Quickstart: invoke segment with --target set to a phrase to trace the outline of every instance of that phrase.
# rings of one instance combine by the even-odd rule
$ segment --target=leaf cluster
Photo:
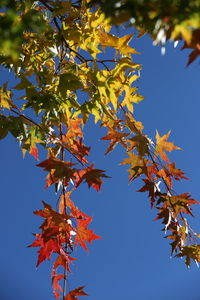
[[[166,41],[170,39],[176,41],[183,40],[184,42],[182,49],[188,48],[193,49],[188,60],[188,65],[194,61],[200,54],[199,43],[200,45],[200,36],[199,32],[200,24],[200,0],[169,0],[165,1],[159,0],[144,1],[136,0],[127,0],[121,1],[115,0],[109,1],[99,0],[95,0],[91,2],[93,5],[98,4],[102,9],[110,20],[111,23],[118,25],[128,22],[130,26],[136,27],[139,31],[139,35],[143,35],[145,32],[149,33],[154,40],[154,45],[161,44],[163,53]]]
[[[17,78],[17,84],[13,87],[5,83],[0,90],[0,138],[3,139],[10,132],[20,143],[23,155],[27,152],[39,160],[38,144],[42,146],[48,157],[36,165],[47,172],[46,187],[54,186],[57,194],[57,207],[43,202],[44,209],[36,211],[36,215],[44,219],[39,233],[35,234],[35,240],[30,246],[39,248],[37,266],[55,254],[56,258],[52,268],[52,284],[54,295],[57,299],[61,298],[68,300],[87,295],[82,287],[66,292],[66,281],[69,280],[70,265],[76,260],[70,256],[79,245],[88,252],[88,243],[100,238],[89,228],[92,218],[78,208],[74,191],[84,184],[100,192],[104,180],[108,177],[104,170],[98,169],[90,159],[91,146],[85,145],[85,136],[84,127],[87,122],[93,122],[95,126],[105,127],[108,133],[100,139],[108,143],[106,154],[110,153],[117,147],[121,147],[127,156],[120,165],[129,165],[129,181],[142,179],[142,186],[138,192],[147,192],[151,205],[157,212],[157,219],[161,220],[171,242],[171,253],[179,257],[185,256],[188,267],[191,260],[199,261],[199,245],[195,238],[199,237],[187,223],[186,215],[192,215],[192,206],[199,203],[186,192],[178,194],[173,190],[174,181],[186,179],[184,172],[169,160],[168,152],[180,148],[168,141],[170,132],[161,136],[156,131],[155,142],[145,135],[143,124],[135,119],[134,108],[144,97],[139,94],[137,83],[139,79],[141,66],[135,62],[135,56],[139,53],[129,44],[134,35],[130,34],[119,37],[113,34],[110,21],[100,9],[94,9],[89,0],[76,1],[48,1],[16,1],[12,4],[6,0],[3,4],[4,11],[0,16],[3,28],[8,31],[3,38],[0,46],[2,67],[10,70]],[[140,23],[149,19],[156,24],[161,16],[156,1],[152,1],[154,14],[150,16],[148,12],[151,2],[145,8]],[[143,1],[127,1],[127,5],[139,5],[138,14],[141,13]],[[16,24],[16,33],[6,26],[9,19],[10,25]],[[116,1],[101,2],[112,7]],[[182,17],[175,11],[178,21],[182,22]],[[11,40],[16,42],[14,46],[10,46]],[[105,52],[110,49],[109,58]],[[172,9],[177,1],[173,1]],[[122,1],[125,8],[126,1]],[[191,10],[195,9],[191,3]],[[59,284],[63,280],[63,287]]]

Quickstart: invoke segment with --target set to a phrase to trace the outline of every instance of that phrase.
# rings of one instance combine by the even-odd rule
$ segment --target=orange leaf
[[[129,158],[124,159],[124,161],[119,165],[131,164],[131,166],[129,170],[129,182],[136,178],[142,174],[147,174],[147,163],[148,163],[152,162],[147,160],[147,159],[142,158],[139,156],[131,152],[132,153],[127,153],[129,157]]]
[[[65,204],[66,206],[66,207],[70,209],[70,216],[77,218],[84,218],[89,217],[86,214],[79,210],[79,208],[75,206],[74,202],[69,198],[70,192],[66,193],[65,193],[64,197],[62,194],[60,198],[59,209],[61,213],[65,211],[64,210]]]
[[[158,131],[156,131],[156,146],[154,156],[155,159],[158,155],[164,160],[168,162],[169,160],[165,152],[166,151],[171,151],[177,149],[181,149],[180,147],[176,147],[172,142],[167,142],[167,140],[169,136],[171,131],[170,131],[166,134],[164,136],[160,137]]]
[[[164,182],[167,184],[170,189],[172,189],[172,180],[171,175],[166,168],[163,168],[159,170],[157,174],[157,176],[161,177],[162,179],[163,177]]]
[[[87,228],[90,223],[92,219],[92,217],[88,217],[84,219],[77,219],[78,224],[77,229],[77,231],[75,239],[75,243],[76,245],[80,244],[86,251],[88,251],[87,244],[86,246],[86,241],[90,243],[91,244],[93,240],[100,239],[101,237],[94,234],[93,230]]]
[[[171,164],[166,163],[166,165],[168,169],[168,171],[172,177],[173,176],[175,179],[176,180],[180,180],[181,178],[184,179],[188,180],[188,178],[183,175],[185,174],[181,169],[177,169],[175,163],[171,163]]]
[[[126,148],[127,148],[127,146],[125,142],[123,141],[124,137],[130,136],[129,135],[129,133],[119,132],[112,128],[109,128],[108,130],[108,134],[100,139],[103,140],[110,140],[111,142],[105,154],[107,154],[111,152],[115,147],[118,143],[121,143],[122,146]]]

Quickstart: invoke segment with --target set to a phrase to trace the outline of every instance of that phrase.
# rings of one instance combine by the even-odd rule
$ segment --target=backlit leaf
[[[69,292],[68,295],[63,299],[66,300],[77,300],[80,299],[76,296],[87,296],[88,294],[83,290],[84,288],[84,286],[82,286],[80,287],[75,289]]]
[[[170,131],[166,134],[164,136],[160,137],[158,131],[156,131],[156,145],[154,155],[155,159],[158,155],[164,160],[168,162],[169,160],[165,152],[166,151],[171,151],[177,149],[181,149],[181,148],[176,146],[171,142],[167,142],[167,140],[170,134]]]
[[[93,240],[100,239],[101,237],[94,234],[93,230],[87,228],[90,223],[91,223],[92,219],[92,217],[88,217],[84,219],[77,219],[78,224],[77,229],[76,235],[75,238],[75,243],[76,245],[80,244],[80,246],[84,248],[87,252],[88,250],[86,243],[87,242],[91,244]]]

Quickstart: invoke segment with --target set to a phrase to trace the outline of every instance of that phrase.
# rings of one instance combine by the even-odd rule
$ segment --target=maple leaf
[[[64,142],[65,142],[70,139],[74,139],[78,137],[83,137],[83,133],[81,127],[79,126],[83,125],[83,120],[79,118],[74,118],[72,119],[67,119],[66,122],[68,126],[68,130],[66,135],[64,136],[63,134],[62,138]]]
[[[75,289],[69,292],[68,295],[65,296],[64,300],[77,300],[80,299],[76,296],[87,296],[88,294],[83,290],[84,288],[84,286],[82,286],[80,287]]]
[[[77,164],[70,162],[66,162],[62,160],[60,160],[56,158],[51,154],[50,158],[45,160],[38,164],[37,165],[38,167],[42,167],[45,171],[50,171],[46,179],[46,188],[47,188],[51,185],[59,182],[61,180],[59,179],[64,179],[63,182],[66,185],[68,185],[69,181],[74,178],[74,172],[77,170],[73,168],[70,168]]]
[[[39,160],[38,154],[38,150],[36,146],[36,145],[32,146],[30,148],[29,154],[30,154],[35,157],[36,160]]]
[[[169,238],[173,240],[174,241],[170,243],[171,247],[171,257],[174,253],[178,253],[177,252],[180,248],[182,244],[181,236],[180,236],[176,234],[168,236],[165,238]]]
[[[124,87],[125,95],[123,100],[121,104],[123,106],[125,106],[126,105],[129,111],[132,112],[134,111],[133,103],[137,103],[137,104],[145,98],[137,93],[135,93],[137,89],[138,88],[134,87],[131,88],[130,84],[127,83]],[[136,81],[139,76],[137,76],[136,74],[132,76],[132,80],[134,77]]]
[[[67,162],[58,159],[52,156],[50,158],[45,160],[38,164],[36,165],[39,167],[41,167],[46,171],[56,170],[56,174],[54,174],[58,177],[62,177],[65,172],[65,170],[72,166],[76,165],[75,163]]]
[[[151,181],[153,176],[153,175],[157,175],[159,169],[158,168],[159,164],[155,163],[148,165],[147,168],[147,176]]]
[[[155,201],[156,195],[157,197],[156,191],[157,193],[156,188],[156,184],[154,182],[150,181],[147,179],[141,179],[144,181],[145,185],[137,191],[140,192],[147,192],[149,193],[148,197],[149,196],[151,200],[151,207],[152,207]]]
[[[56,299],[60,299],[60,295],[58,291],[62,292],[62,289],[59,283],[59,279],[60,280],[64,278],[64,275],[62,274],[56,274],[55,270],[53,268],[52,273],[52,282],[53,292]]]
[[[192,215],[191,208],[190,208],[192,204],[200,204],[197,200],[193,199],[189,193],[184,193],[182,194],[170,197],[170,201],[173,205],[173,209],[174,207],[176,211],[182,210],[182,211],[187,213],[191,215]]]
[[[191,263],[191,259],[192,259],[197,262],[200,262],[200,245],[191,245],[187,246],[181,247],[180,253],[175,256],[178,257],[185,257],[183,256],[187,257],[185,259],[185,263],[188,268],[189,268]]]
[[[161,177],[171,190],[172,188],[172,180],[171,175],[166,168],[162,167],[164,168],[160,169],[157,173],[157,176]]]
[[[84,248],[87,252],[88,251],[87,244],[86,246],[86,241],[90,243],[91,244],[93,240],[100,239],[101,237],[94,234],[93,230],[89,229],[87,229],[88,225],[91,223],[92,217],[88,217],[84,219],[77,219],[77,230],[75,238],[75,243],[76,245],[80,244],[80,246]]]
[[[49,260],[52,253],[52,252],[56,253],[60,253],[60,246],[55,239],[50,239],[45,242],[43,236],[42,238],[42,234],[36,234],[37,239],[30,245],[27,247],[41,247],[39,251],[38,250],[39,255],[38,256],[38,260],[36,266],[37,268],[44,260],[48,259]]]
[[[12,95],[11,91],[7,90],[7,86],[8,82],[7,82],[2,86],[4,87],[0,88],[0,107],[5,108],[7,108],[9,110],[12,108],[16,108],[16,107],[12,101]]]
[[[76,218],[87,218],[88,216],[84,213],[82,211],[81,212],[79,208],[75,206],[74,202],[69,198],[70,192],[66,193],[64,194],[66,195],[61,195],[60,200],[59,206],[59,210],[62,212],[64,211],[64,207],[67,206],[70,210],[70,215],[71,215]]]
[[[59,255],[55,261],[53,265],[53,268],[56,269],[60,266],[61,266],[69,272],[71,272],[70,269],[69,264],[73,261],[78,260],[74,258],[73,258],[68,255],[64,254],[66,255]]]
[[[165,204],[162,205],[170,207],[173,209],[174,216],[177,217],[178,214],[181,213],[186,213],[191,215],[192,217],[193,215],[191,209],[191,205],[194,204],[199,204],[199,202],[194,199],[193,200],[189,194],[190,193],[184,193],[182,194],[173,196],[165,195],[163,194],[160,200]]]
[[[73,143],[73,148],[76,152],[76,157],[81,160],[80,161],[84,163],[88,163],[87,158],[86,160],[85,156],[88,156],[90,149],[90,147],[86,147],[82,142],[82,137],[81,139],[75,140]]]
[[[119,165],[131,164],[131,168],[129,170],[129,182],[138,177],[142,174],[147,174],[147,163],[148,163],[152,162],[146,159],[142,158],[139,156],[131,152],[132,153],[127,153],[129,157],[129,158],[124,159],[124,161]]]
[[[22,150],[23,155],[25,155],[27,150],[29,149],[29,154],[33,155],[36,160],[39,160],[38,154],[38,150],[36,144],[37,143],[43,144],[44,143],[41,139],[37,138],[35,130],[35,128],[32,128],[28,137],[23,141]]]
[[[175,180],[185,179],[189,179],[182,175],[186,174],[180,169],[176,169],[175,167],[175,163],[171,163],[171,164],[166,163],[166,167],[164,167],[157,172],[157,176],[162,177],[166,183],[169,187],[171,190],[172,188],[172,178],[173,176]]]
[[[97,191],[99,191],[103,182],[101,178],[103,177],[106,178],[111,178],[103,173],[106,171],[98,169],[92,167],[94,166],[92,163],[92,165],[86,168],[75,173],[76,177],[76,186],[77,188],[80,184],[80,183],[85,181],[88,185],[89,188],[92,187]]]
[[[73,228],[68,221],[72,218],[65,214],[61,214],[57,212],[49,205],[43,201],[44,210],[35,211],[34,213],[44,218],[45,220],[41,226],[42,234],[36,234],[36,240],[28,247],[40,247],[37,264],[37,268],[40,264],[40,263],[47,259],[50,259],[51,254],[54,252],[65,256],[65,259],[67,259],[66,255],[62,248],[63,243],[67,244],[72,249],[70,237],[70,233]]]
[[[185,174],[181,169],[177,169],[175,163],[171,163],[171,164],[166,163],[166,164],[168,171],[172,177],[173,176],[175,179],[176,180],[184,179],[188,180],[188,178],[183,175]]]
[[[111,142],[109,146],[106,151],[105,155],[111,152],[119,142],[123,147],[125,147],[126,148],[127,146],[124,140],[122,139],[125,137],[129,136],[129,133],[119,132],[112,128],[109,128],[108,130],[108,134],[100,139],[103,140],[111,140]]]
[[[43,204],[45,209],[43,210],[35,211],[34,214],[38,215],[50,221],[52,227],[54,225],[59,227],[59,232],[61,229],[66,230],[70,230],[70,227],[68,223],[67,224],[67,220],[70,220],[71,218],[72,217],[66,214],[61,214],[53,209],[51,206],[43,201]],[[45,226],[42,225],[41,227],[43,230]]]
[[[128,45],[128,44],[131,40],[134,34],[126,35],[120,38],[108,33],[99,32],[100,42],[102,47],[112,47],[119,51],[123,55],[128,55],[132,53],[135,54],[140,54],[136,50],[129,46]]]
[[[138,153],[141,157],[144,156],[144,155],[149,153],[149,142],[148,140],[144,135],[140,134],[138,135],[136,135],[128,140],[128,142],[130,142],[132,146],[131,148],[135,148],[136,147]]]
[[[156,218],[154,219],[157,220],[162,219],[163,217],[163,222],[161,223],[166,224],[169,222],[170,212],[168,208],[165,208],[161,207],[163,208],[158,208],[160,212],[158,213]]]
[[[169,160],[165,152],[166,151],[171,151],[177,149],[181,149],[181,148],[176,146],[171,142],[167,142],[167,140],[169,136],[171,131],[170,131],[166,134],[164,136],[160,137],[158,131],[156,131],[156,145],[155,149],[154,158],[155,158],[159,155],[164,160],[168,162]]]

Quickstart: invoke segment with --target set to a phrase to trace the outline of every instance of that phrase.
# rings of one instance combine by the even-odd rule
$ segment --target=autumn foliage
[[[60,201],[50,204],[43,202],[43,209],[35,211],[35,215],[41,217],[43,221],[38,233],[34,234],[34,240],[30,247],[38,247],[37,267],[54,254],[55,260],[52,266],[52,282],[53,292],[56,299],[71,300],[87,295],[82,286],[66,292],[66,282],[71,271],[70,265],[77,263],[73,256],[74,248],[80,246],[88,252],[88,244],[99,238],[90,227],[92,218],[76,206],[74,191],[84,184],[97,191],[101,190],[102,185],[109,177],[104,170],[98,169],[89,159],[91,145],[84,145],[84,126],[89,120],[97,126],[105,127],[108,133],[100,139],[108,144],[105,154],[112,152],[118,146],[126,153],[124,159],[119,165],[127,165],[130,183],[137,179],[141,181],[140,193],[147,193],[151,206],[156,212],[155,219],[161,221],[171,245],[171,255],[185,258],[186,265],[190,267],[190,260],[200,261],[200,252],[197,240],[198,236],[187,222],[187,215],[193,215],[192,206],[199,203],[186,192],[178,194],[174,191],[174,181],[187,180],[183,171],[177,167],[175,162],[169,161],[168,152],[181,149],[170,141],[170,131],[162,136],[157,131],[154,141],[145,134],[142,122],[135,119],[134,108],[143,98],[138,91],[137,85],[140,75],[141,66],[135,62],[138,52],[128,44],[135,35],[131,34],[120,37],[111,34],[112,25],[101,10],[90,7],[89,0],[75,1],[49,1],[25,4],[15,1],[15,7],[18,17],[15,21],[19,29],[21,43],[16,49],[10,47],[7,53],[2,48],[0,56],[3,67],[11,69],[18,79],[17,85],[10,88],[7,82],[0,89],[0,138],[2,139],[10,132],[20,143],[24,156],[27,151],[39,161],[38,145],[41,145],[46,152],[47,157],[44,161],[38,162],[36,166],[47,172],[45,188],[54,185]],[[27,22],[29,14],[38,20],[42,20],[42,27],[29,26],[29,30],[20,30],[22,20],[26,18]],[[15,90],[24,103],[19,107]],[[104,57],[108,48],[115,49],[108,54]],[[3,22],[7,12],[0,14]],[[31,111],[31,117],[26,113]]]

